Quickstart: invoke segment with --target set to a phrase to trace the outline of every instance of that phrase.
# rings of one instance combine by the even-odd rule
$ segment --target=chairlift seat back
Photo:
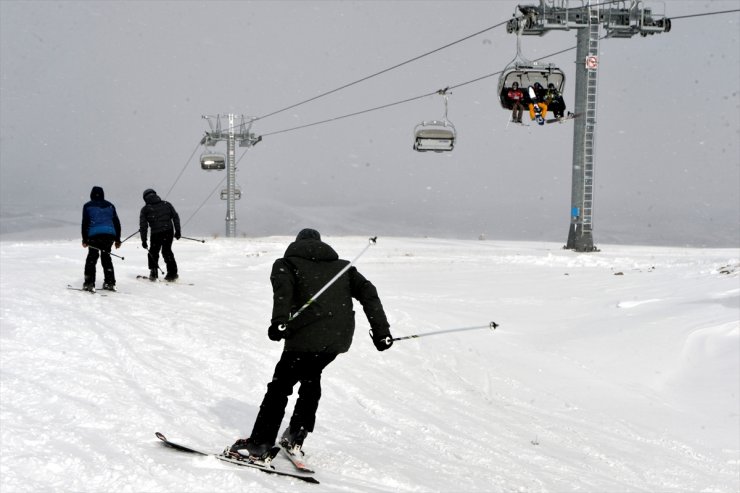
[[[440,152],[451,151],[454,147],[456,137],[456,133],[453,125],[449,122],[436,120],[429,122],[423,122],[416,127],[415,134],[415,139],[413,149],[420,152],[429,151]]]
[[[527,105],[531,101],[527,92],[527,88],[538,82],[543,88],[547,88],[551,82],[562,95],[565,84],[565,76],[562,70],[552,64],[540,65],[534,63],[530,65],[516,65],[507,67],[499,78],[499,95],[502,108],[511,110],[513,107],[513,101],[508,98],[508,92],[514,82],[519,83],[519,88],[524,94],[524,99],[523,104]]]
[[[225,155],[220,153],[205,153],[201,155],[200,161],[201,163],[201,168],[204,170],[225,170]]]

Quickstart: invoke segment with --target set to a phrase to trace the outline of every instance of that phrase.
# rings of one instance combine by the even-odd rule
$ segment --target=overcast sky
[[[0,1],[0,231],[4,238],[38,235],[48,238],[74,238],[78,233],[81,209],[93,185],[100,185],[119,210],[125,237],[137,230],[142,190],[152,187],[179,209],[186,235],[224,235],[226,204],[214,191],[225,174],[200,170],[198,143],[208,126],[200,115],[222,113],[262,116],[386,69],[507,20],[515,10],[516,1],[81,1]],[[454,89],[448,115],[460,134],[456,149],[447,155],[412,151],[413,129],[418,122],[443,117],[443,100],[435,95],[347,119],[267,136],[241,159],[236,176],[243,198],[237,203],[238,235],[251,236],[294,234],[303,226],[314,226],[329,235],[365,234],[566,241],[569,223],[573,124],[507,128],[508,113],[497,103],[497,75]],[[594,243],[740,246],[740,40],[740,13],[722,15],[675,19],[670,34],[601,41],[595,167]],[[501,71],[515,56],[517,39],[502,26],[326,97],[258,121],[251,130],[259,136],[412,98]],[[674,17],[740,8],[738,0],[648,2],[655,12]],[[523,37],[522,53],[532,60],[576,45],[576,31]],[[546,59],[565,69],[567,105],[573,107],[574,50]]]

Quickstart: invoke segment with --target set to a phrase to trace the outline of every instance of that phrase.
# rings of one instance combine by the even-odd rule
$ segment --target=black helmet
[[[143,193],[143,199],[145,200],[148,195],[152,194],[156,194],[155,190],[151,189],[146,189]]]

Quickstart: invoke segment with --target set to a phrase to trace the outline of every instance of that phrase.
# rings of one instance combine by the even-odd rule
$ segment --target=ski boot
[[[279,444],[289,453],[295,455],[303,455],[302,448],[303,443],[309,432],[305,428],[301,427],[296,431],[292,432],[290,427],[285,429],[285,430],[280,439]]]
[[[93,282],[85,282],[83,285],[82,289],[83,291],[87,291],[93,293],[97,292],[96,291],[95,287]]]
[[[249,437],[248,439],[239,439],[232,445],[224,450],[223,455],[239,460],[244,460],[261,466],[268,467],[275,456],[275,449],[267,444],[254,444]]]
[[[149,280],[153,282],[158,280],[158,273],[156,269],[151,269],[150,272],[149,276]]]
[[[114,282],[104,282],[102,289],[105,290],[110,291],[117,292],[117,289]]]
[[[165,277],[164,280],[169,282],[173,282],[177,280],[179,276],[175,273],[176,274],[172,274],[168,273]]]

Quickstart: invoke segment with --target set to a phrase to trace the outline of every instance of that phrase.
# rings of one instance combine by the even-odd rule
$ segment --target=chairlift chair
[[[226,166],[226,158],[224,154],[212,151],[205,151],[200,157],[201,168],[208,171],[217,170],[224,170]]]
[[[565,86],[565,76],[561,69],[553,64],[539,64],[535,62],[528,64],[517,63],[506,67],[499,79],[498,88],[498,92],[502,108],[512,110],[513,102],[508,97],[507,93],[512,86],[513,82],[517,82],[525,97],[525,104],[528,104],[527,88],[534,85],[536,83],[540,83],[543,88],[547,88],[549,84],[553,84],[561,95]]]
[[[553,63],[541,63],[528,60],[521,55],[521,34],[525,21],[521,21],[517,30],[517,53],[513,61],[506,66],[499,78],[498,87],[498,93],[502,109],[513,110],[513,102],[509,99],[507,94],[513,83],[517,82],[525,97],[524,105],[529,104],[529,97],[526,89],[538,82],[545,88],[552,83],[557,90],[562,95],[565,85],[565,73]]]
[[[431,120],[422,122],[415,127],[415,140],[413,149],[420,152],[429,151],[439,152],[452,151],[454,147],[456,136],[455,127],[448,121]]]
[[[432,151],[435,152],[448,152],[453,150],[456,140],[457,135],[455,127],[447,118],[448,100],[447,89],[439,90],[439,94],[443,95],[445,99],[445,112],[443,120],[435,120],[423,121],[417,125],[414,130],[415,137],[414,142],[413,149],[420,152]]]

